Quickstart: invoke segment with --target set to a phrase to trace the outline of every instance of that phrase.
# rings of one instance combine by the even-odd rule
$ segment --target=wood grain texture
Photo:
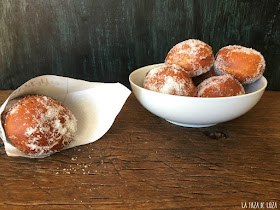
[[[33,77],[44,74],[53,74],[67,76],[92,81],[114,82],[118,81],[128,86],[128,76],[134,69],[151,64],[163,62],[168,51],[177,43],[190,38],[195,38],[203,40],[212,46],[215,53],[222,47],[231,44],[238,44],[257,49],[263,54],[267,62],[267,68],[265,75],[269,81],[268,90],[280,90],[280,58],[280,4],[278,0],[260,0],[256,1],[240,0],[151,0],[117,0],[60,0],[23,0],[19,1],[7,0],[1,0],[0,8],[0,89],[13,89]]]
[[[279,125],[280,115],[280,92],[266,91],[259,103],[248,113],[234,120],[208,128],[186,128],[173,125],[164,120],[153,115],[142,107],[133,95],[131,95],[111,128],[101,139],[93,143],[64,151],[43,159],[37,159],[15,158],[6,156],[3,146],[0,147],[0,209],[135,209],[161,209],[174,208],[181,209],[185,208],[194,209],[241,209],[241,202],[277,202],[278,208],[280,204],[280,129]],[[0,101],[2,104],[11,91],[0,91]]]

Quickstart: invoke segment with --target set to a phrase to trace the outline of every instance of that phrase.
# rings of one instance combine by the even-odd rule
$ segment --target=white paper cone
[[[87,144],[95,141],[102,137],[110,128],[131,92],[128,88],[119,83],[106,83],[92,82],[51,75],[44,75],[32,79],[25,83],[13,92],[3,104],[0,109],[0,114],[7,110],[9,105],[13,99],[26,95],[36,94],[48,96],[59,101],[67,107],[73,114],[77,120],[78,129],[76,133],[75,138],[65,149],[71,148],[77,146]],[[21,156],[34,158],[45,157],[43,156],[30,156],[23,153],[13,146],[9,139],[7,138],[3,127],[3,123],[0,124],[0,136],[4,143],[7,155],[12,156]]]

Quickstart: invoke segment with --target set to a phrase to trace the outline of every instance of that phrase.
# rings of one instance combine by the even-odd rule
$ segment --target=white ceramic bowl
[[[140,68],[132,72],[129,77],[129,81],[133,92],[140,103],[148,110],[152,113],[174,124],[189,127],[205,127],[228,121],[236,118],[244,114],[256,105],[262,96],[267,85],[267,81],[264,76],[252,84],[244,86],[246,94],[232,97],[208,98],[191,97],[171,95],[151,91],[143,88],[143,82],[147,72],[152,69],[163,64],[154,64],[156,65],[151,65]]]

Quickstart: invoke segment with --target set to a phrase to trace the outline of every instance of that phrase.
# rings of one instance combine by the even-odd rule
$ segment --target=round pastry
[[[265,60],[261,53],[251,48],[247,48],[242,46],[234,45],[230,45],[220,49],[216,56],[214,64],[214,69],[217,75],[229,74],[233,76],[237,79],[243,84],[249,84],[254,82],[261,77],[265,69]]]
[[[48,155],[61,150],[73,140],[77,127],[77,123],[73,114],[63,105],[59,102],[49,97],[37,95],[32,95],[23,98],[11,107],[8,112],[5,119],[5,131],[7,136],[17,149],[29,155]]]
[[[215,72],[214,71],[213,67],[211,67],[210,71],[207,72],[201,75],[194,77],[192,77],[193,82],[195,85],[196,86],[197,86],[203,81],[206,79],[207,79],[213,76],[217,76]]]
[[[212,49],[209,45],[199,40],[194,39],[190,39],[185,41],[181,42],[176,45],[169,51],[165,60],[166,65],[167,64],[176,64],[180,66],[186,71],[188,72],[191,77],[199,76],[200,75],[210,70],[210,69],[213,65],[214,61],[214,57]]]
[[[143,85],[144,88],[154,91],[167,94],[183,96],[195,96],[196,94],[196,88],[187,72],[183,70],[180,66],[176,65],[167,65],[165,64],[161,66],[153,69],[148,72],[145,78]]]
[[[235,96],[245,94],[244,88],[240,82],[230,75],[223,75],[221,76],[214,76],[209,78],[205,80],[197,87],[198,91],[198,97],[224,97]]]

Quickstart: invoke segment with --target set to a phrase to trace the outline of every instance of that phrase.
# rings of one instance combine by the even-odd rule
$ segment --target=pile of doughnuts
[[[211,47],[204,42],[196,39],[189,39],[175,45],[168,53],[165,59],[165,63],[161,66],[151,70],[147,74],[144,80],[143,87],[149,90],[167,94],[183,96],[212,97],[227,97],[245,94],[243,86],[245,84],[250,84],[261,78],[265,69],[265,60],[261,53],[251,48],[235,45],[225,46],[219,50],[215,57]]]
[[[6,112],[4,119],[4,128],[7,136],[17,149],[28,155],[37,156],[45,156],[60,151],[71,142],[74,138],[75,133],[77,129],[77,124],[76,119],[69,109],[59,102],[49,97],[40,95],[30,95],[20,99]]]

